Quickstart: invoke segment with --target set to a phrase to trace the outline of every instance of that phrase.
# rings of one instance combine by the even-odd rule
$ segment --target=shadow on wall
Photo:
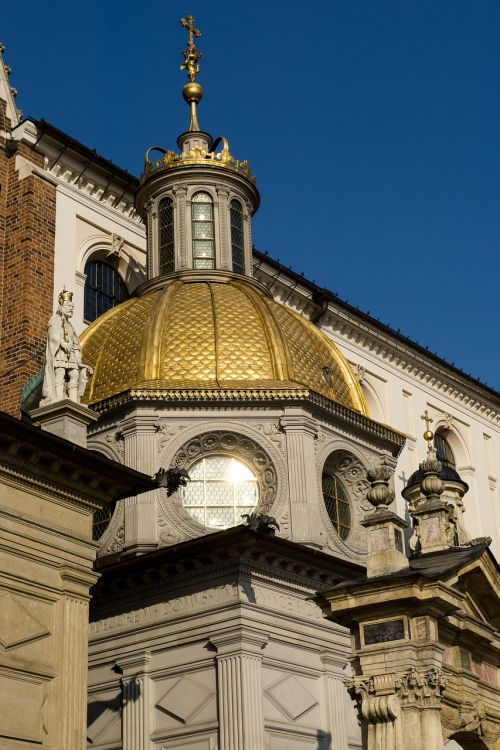
[[[128,703],[137,701],[140,696],[140,684],[133,679],[127,679],[126,689],[122,691],[121,687],[118,688],[118,693],[112,697],[102,700],[97,700],[89,702],[87,712],[87,723],[88,731],[87,742],[91,745],[105,733],[109,726],[119,717],[124,706]],[[118,672],[120,668],[116,667],[112,671]]]
[[[332,736],[330,732],[326,732],[319,730],[317,732],[317,750],[333,750],[332,740]]]
[[[488,750],[487,746],[479,736],[473,732],[465,731],[461,731],[453,735],[444,745],[444,750]]]

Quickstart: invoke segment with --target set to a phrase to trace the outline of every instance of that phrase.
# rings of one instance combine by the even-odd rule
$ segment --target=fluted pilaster
[[[345,666],[346,662],[345,658],[338,658],[331,654],[326,653],[321,655],[321,659],[324,669],[323,679],[325,699],[325,713],[326,727],[332,738],[332,747],[342,750],[348,750],[348,738],[345,705],[347,691],[342,670]]]
[[[292,538],[296,541],[309,541],[316,536],[318,529],[318,520],[315,515],[315,505],[308,506],[308,498],[316,488],[315,455],[314,442],[317,434],[315,423],[308,416],[298,415],[288,415],[281,418],[280,425],[286,435],[287,443],[288,473]]]
[[[66,594],[61,599],[63,629],[61,642],[60,699],[60,714],[58,722],[60,737],[59,747],[80,750],[86,750],[88,649],[88,614],[89,588],[97,579],[95,573],[66,569],[60,574]]]
[[[265,738],[262,701],[262,650],[267,642],[266,638],[258,634],[239,631],[212,638],[211,643],[217,648],[217,667],[219,722],[219,750],[251,750],[265,747]]]
[[[153,702],[152,685],[148,672],[151,659],[150,653],[146,651],[126,659],[117,660],[118,666],[123,670],[122,685],[122,750],[150,750],[152,746],[150,736],[152,728],[151,723],[151,714]]]

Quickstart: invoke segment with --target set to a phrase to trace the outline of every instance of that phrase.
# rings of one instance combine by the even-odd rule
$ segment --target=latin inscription
[[[364,625],[363,628],[364,639],[365,645],[370,645],[379,643],[405,639],[405,637],[403,620],[392,620],[394,621],[389,621]]]
[[[204,610],[216,605],[238,601],[248,604],[260,606],[309,618],[324,620],[320,610],[313,602],[302,599],[270,589],[234,583],[164,601],[90,623],[90,636],[98,635],[111,630],[133,627],[145,623],[173,619],[186,613]]]

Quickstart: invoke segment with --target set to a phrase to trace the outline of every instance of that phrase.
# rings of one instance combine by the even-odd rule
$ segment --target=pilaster
[[[123,499],[124,507],[124,520],[125,528],[124,551],[135,552],[146,552],[156,548],[158,545],[157,502],[157,495],[156,491],[152,491],[136,496],[130,497]]]
[[[59,729],[59,747],[77,750],[86,750],[87,690],[88,660],[88,612],[89,590],[99,577],[92,572],[65,568],[60,573],[64,592],[60,604],[62,615],[62,627],[59,690],[59,715],[54,723]]]
[[[176,270],[184,270],[188,267],[187,260],[186,233],[186,202],[187,188],[184,186],[176,185],[173,190],[175,197],[176,212],[175,237]]]
[[[315,421],[303,414],[288,414],[280,419],[280,425],[286,436],[290,506],[291,528],[293,541],[307,542],[313,540],[317,531],[317,520],[313,516],[313,507],[308,504],[308,498],[316,486],[316,463],[314,442],[317,436]]]
[[[217,651],[218,708],[219,716],[219,750],[246,750],[265,747],[265,738],[262,699],[262,650],[267,643],[268,637],[239,628],[211,638],[211,642]]]
[[[346,664],[345,658],[337,657],[327,652],[320,655],[324,670],[323,679],[325,702],[325,711],[326,727],[332,738],[332,747],[346,749],[348,748],[348,738],[345,708],[346,688],[344,676],[342,671]]]
[[[218,187],[217,190],[219,206],[219,214],[220,228],[219,232],[220,240],[220,268],[223,270],[232,270],[231,243],[229,220],[229,190],[224,187]]]
[[[150,750],[153,746],[150,740],[152,725],[152,719],[151,714],[152,710],[153,688],[149,672],[151,657],[149,650],[126,657],[117,661],[117,665],[123,672],[122,681],[122,750]]]
[[[142,425],[133,424],[121,430],[124,442],[124,451],[125,449],[124,461],[127,466],[136,470],[152,476],[156,470],[155,462],[155,436],[149,421]]]

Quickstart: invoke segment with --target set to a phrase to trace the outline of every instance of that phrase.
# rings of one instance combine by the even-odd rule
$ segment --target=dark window
[[[88,323],[92,322],[99,316],[116,305],[127,299],[128,293],[125,285],[118,273],[113,267],[102,261],[90,261],[85,266],[84,271],[86,275],[84,298],[84,320]]]
[[[106,530],[113,514],[116,503],[113,502],[105,506],[94,511],[93,518],[92,537],[94,541],[97,541],[103,534]]]
[[[350,503],[345,488],[336,476],[332,474],[324,473],[322,479],[323,496],[327,512],[332,523],[339,536],[344,540],[348,537],[351,527],[351,518]]]
[[[236,200],[232,200],[230,205],[231,238],[232,254],[232,269],[234,273],[244,274],[245,270],[244,261],[243,217],[243,213],[241,203]]]
[[[161,275],[173,272],[175,270],[174,249],[174,218],[173,201],[169,198],[164,198],[159,202],[158,213],[159,239],[159,274]]]
[[[434,439],[434,444],[435,446],[437,459],[445,466],[449,466],[455,468],[456,464],[453,452],[448,441],[442,432],[436,432]]]
[[[194,195],[192,199],[192,226],[193,268],[198,269],[211,269],[215,268],[215,250],[214,227],[213,204],[211,196],[207,193],[203,192],[199,192]]]

